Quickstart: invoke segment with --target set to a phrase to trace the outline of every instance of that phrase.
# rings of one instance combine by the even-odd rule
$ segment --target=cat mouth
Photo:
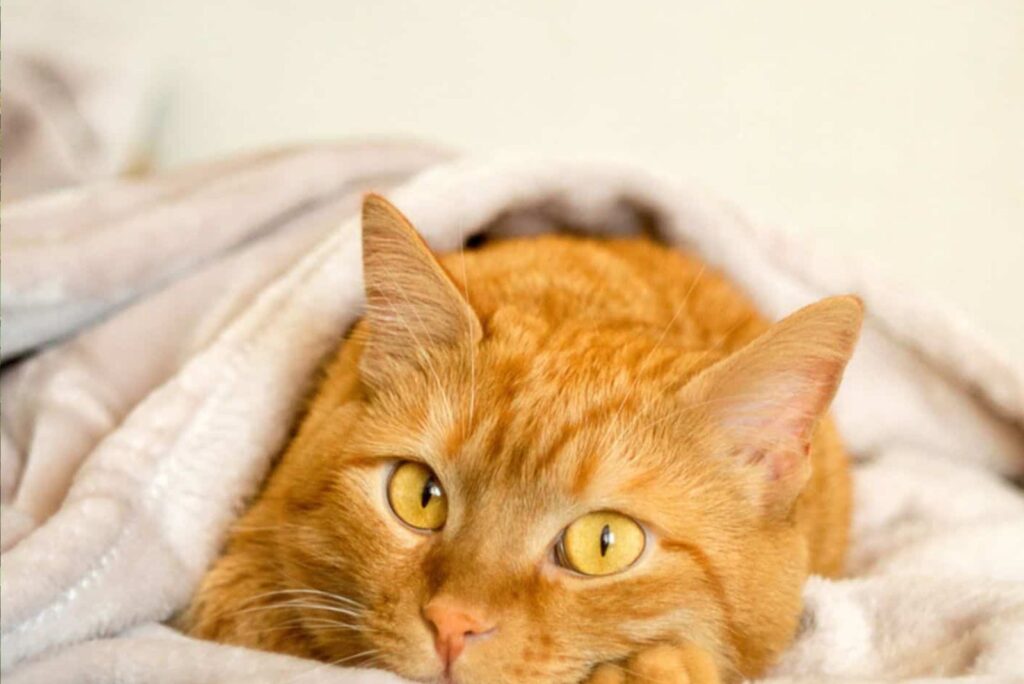
[[[460,674],[453,672],[455,663],[448,663],[438,676],[435,679],[431,680],[431,684],[470,684],[474,679],[464,671]]]
[[[413,681],[421,682],[423,684],[466,684],[464,680],[460,680],[448,670],[446,670],[437,676],[432,678],[417,679]]]

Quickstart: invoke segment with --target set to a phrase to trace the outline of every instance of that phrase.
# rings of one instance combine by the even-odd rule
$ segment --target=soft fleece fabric
[[[604,234],[650,231],[664,241],[696,253],[731,276],[773,317],[828,294],[854,292],[864,299],[868,313],[863,337],[833,410],[856,461],[855,521],[849,580],[810,580],[800,633],[767,682],[972,681],[1024,681],[1024,495],[1011,481],[1024,475],[1024,375],[959,318],[850,261],[829,255],[811,240],[761,225],[696,189],[632,169],[573,162],[506,160],[442,162],[444,155],[421,146],[308,147],[136,181],[117,181],[3,208],[3,353],[27,354],[47,342],[50,347],[4,369],[2,377],[2,578],[0,592],[4,682],[394,682],[387,673],[342,668],[191,640],[160,624],[183,606],[216,555],[229,525],[259,485],[321,360],[336,346],[362,305],[358,202],[364,189],[382,190],[412,219],[436,251],[452,250],[476,232],[515,234],[561,229]]]

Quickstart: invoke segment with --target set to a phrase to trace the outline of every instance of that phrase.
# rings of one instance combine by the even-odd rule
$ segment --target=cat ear
[[[362,209],[362,237],[364,284],[367,303],[366,316],[369,332],[360,362],[362,376],[371,384],[379,382],[395,368],[417,363],[430,349],[444,346],[475,345],[482,337],[481,325],[474,311],[406,217],[388,201],[379,195],[371,194],[364,198]]]
[[[863,308],[859,299],[851,295],[825,299],[798,311],[771,327],[747,346],[698,374],[683,390],[687,403],[703,405],[716,434],[724,437],[724,448],[729,456],[755,468],[755,494],[769,512],[786,513],[812,473],[809,452],[813,430],[831,402],[856,343],[863,316]]]

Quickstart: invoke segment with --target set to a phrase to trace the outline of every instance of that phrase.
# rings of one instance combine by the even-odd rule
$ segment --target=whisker
[[[296,595],[305,594],[319,596],[347,604],[355,608],[364,608],[363,605],[349,598],[323,591],[309,588],[298,588],[296,589],[285,589],[267,592],[249,597],[244,603],[248,604],[256,601],[262,599],[280,595]]]
[[[664,419],[655,422],[641,427],[637,427],[640,418],[648,414],[649,409],[639,411],[631,422],[629,427],[616,439],[615,445],[620,447],[623,442],[663,421]],[[741,318],[722,335],[715,345],[704,350],[705,353],[712,353],[717,351],[723,347],[730,339],[735,332],[751,321],[754,315],[752,311]],[[689,405],[682,410],[684,413],[705,403]]]
[[[657,420],[640,427],[640,428],[631,432],[630,436],[649,429],[668,420],[682,416],[692,411],[712,405],[720,403],[734,401],[738,399],[756,399],[763,400],[763,396],[756,394],[738,394],[725,397],[714,398],[690,404]],[[765,401],[761,401],[761,404],[781,404],[781,401],[777,402],[770,400]]]
[[[291,527],[298,529],[316,529],[311,526],[295,523],[286,522],[273,525],[236,525],[231,528],[231,532],[255,532],[276,531],[282,528]]]
[[[400,311],[392,308],[387,309],[388,313],[394,314],[413,339],[416,345],[418,355],[425,364],[433,377],[441,394],[445,398],[449,423],[454,421],[454,413],[451,403],[451,398],[447,393],[434,364],[430,354],[420,337],[414,332]],[[394,285],[400,282],[394,270],[387,259],[379,259],[387,273],[392,287],[382,288],[378,285],[382,293],[386,291],[396,294],[402,298],[417,320],[420,330],[425,334],[429,335],[429,330],[412,301],[403,289]],[[372,308],[368,301],[366,309]]]
[[[380,649],[371,649],[328,662],[319,663],[308,671],[300,674],[287,681],[293,682],[308,676],[328,667],[334,667],[361,657],[374,656],[380,653]]]
[[[475,366],[475,349],[473,348],[472,339],[467,339],[467,347],[470,364],[470,391],[469,414],[469,424],[472,426],[475,414],[476,373]],[[468,305],[470,300],[469,293],[469,284],[465,256],[465,240],[460,242],[460,257],[462,269],[464,295]],[[464,428],[464,433],[468,434],[468,428]],[[468,338],[470,333],[466,333]]]
[[[241,629],[238,633],[253,637],[275,632],[290,630],[296,628],[302,628],[303,632],[314,633],[319,631],[326,632],[332,630],[366,633],[373,631],[365,629],[360,626],[326,619],[306,618],[294,618],[283,622],[257,629]]]
[[[748,323],[754,318],[754,312],[751,311],[742,317],[722,335],[718,342],[712,347],[707,350],[709,352],[718,350],[741,328]]]
[[[275,604],[256,606],[241,609],[230,614],[237,615],[258,612],[291,608],[296,609],[319,610],[341,614],[351,617],[360,618],[361,614],[352,610],[339,607],[300,601],[302,600],[295,600]]]
[[[673,315],[662,331],[654,346],[650,349],[636,369],[638,374],[660,347],[663,342],[689,301],[692,295],[705,272],[707,266],[701,265],[700,269],[692,282],[683,299],[676,308]],[[634,394],[639,383],[639,377],[634,377],[616,412],[616,418],[620,415],[628,399]],[[632,429],[633,425],[642,415],[635,416],[633,422],[628,429]]]

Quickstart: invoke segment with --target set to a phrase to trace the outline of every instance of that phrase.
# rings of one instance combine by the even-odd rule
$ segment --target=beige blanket
[[[3,354],[27,358],[5,366],[0,382],[2,409],[1,659],[4,682],[388,682],[395,678],[194,641],[159,624],[185,605],[245,500],[254,492],[282,441],[316,367],[359,313],[362,295],[356,206],[363,189],[381,190],[412,218],[436,250],[451,250],[477,232],[522,233],[564,228],[597,233],[650,231],[725,270],[773,317],[830,293],[857,292],[868,306],[865,333],[834,410],[856,460],[857,497],[850,580],[809,582],[801,634],[768,681],[887,681],[972,675],[975,682],[1024,678],[1024,495],[1007,479],[1024,475],[1024,375],[953,314],[851,262],[830,255],[811,240],[753,223],[733,208],[687,186],[627,168],[533,160],[442,161],[443,154],[416,146],[341,146],[305,148],[231,161],[135,182],[117,181],[3,207]]]

